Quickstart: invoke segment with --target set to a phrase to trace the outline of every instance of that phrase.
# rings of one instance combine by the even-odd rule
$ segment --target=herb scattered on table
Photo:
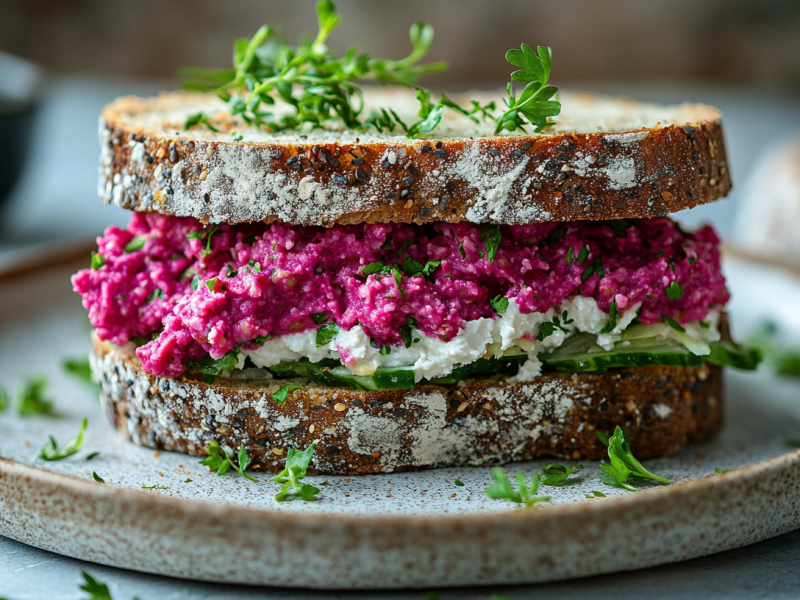
[[[775,323],[767,321],[762,323],[757,333],[746,341],[747,345],[755,347],[761,351],[766,362],[777,376],[790,378],[800,378],[800,348],[790,348],[781,343],[778,328]]]
[[[4,388],[0,388],[0,412],[5,411],[11,401],[7,392]]]
[[[95,451],[86,456],[86,460],[88,461],[93,459],[101,453],[99,451]]]
[[[62,361],[61,365],[64,372],[89,385],[97,389],[100,387],[93,378],[92,371],[89,359],[88,358],[67,358]]]
[[[510,483],[506,474],[500,467],[494,467],[491,472],[493,478],[495,483],[489,486],[485,491],[488,496],[493,499],[502,499],[513,502],[530,506],[540,502],[550,501],[551,496],[536,497],[540,483],[540,478],[537,472],[532,475],[530,486],[526,484],[525,476],[523,471],[518,471],[516,477],[518,489],[516,491]]]
[[[199,463],[208,467],[211,472],[216,471],[219,477],[232,470],[252,481],[257,482],[256,478],[246,473],[246,470],[251,461],[244,446],[241,446],[238,453],[238,464],[234,463],[228,456],[226,451],[221,447],[217,441],[213,440],[206,445],[206,451],[210,454]]]
[[[587,496],[585,497],[590,499],[595,498],[604,498],[607,496],[606,495],[599,491],[592,491],[584,496]]]
[[[728,469],[718,468],[720,467],[715,467],[714,472],[717,473],[724,473],[728,472]]]
[[[455,485],[460,487],[465,485],[464,483],[459,480],[461,479],[456,479],[454,482]]]
[[[566,466],[562,464],[556,463],[554,464],[549,464],[544,467],[541,478],[541,483],[544,485],[556,487],[568,484],[568,477],[573,474],[578,472],[582,467],[578,465]]]
[[[105,480],[101,477],[94,471],[93,470],[92,475],[93,479],[97,482],[104,484],[105,484]]]
[[[271,394],[271,397],[275,403],[279,406],[283,406],[286,400],[289,393],[295,390],[303,388],[303,385],[290,384],[280,388],[277,392]]]
[[[315,450],[315,444],[311,444],[308,448],[302,451],[293,448],[289,449],[284,469],[274,476],[271,481],[283,484],[280,492],[275,496],[275,500],[279,502],[295,499],[306,501],[316,501],[320,490],[312,485],[301,483],[301,479],[305,476]]]
[[[18,412],[21,416],[42,415],[51,414],[53,406],[53,401],[45,397],[45,391],[49,384],[47,378],[39,376],[40,377],[28,377],[23,381],[19,392],[17,406]]]
[[[614,487],[618,487],[634,491],[639,490],[628,482],[630,478],[656,481],[663,484],[669,484],[668,480],[649,471],[634,457],[630,449],[629,441],[621,428],[617,426],[614,433],[608,440],[608,453],[610,464],[601,464],[600,468],[603,472],[598,474],[598,478],[607,485]]]
[[[168,486],[162,485],[161,484],[147,485],[142,484],[140,489],[145,489],[150,490],[154,489],[159,490],[165,490],[169,489]]]
[[[83,439],[85,431],[88,426],[88,419],[84,418],[82,422],[78,436],[62,449],[59,449],[57,441],[53,436],[49,436],[49,440],[42,448],[38,457],[48,461],[61,460],[77,453],[81,448],[83,443]]]

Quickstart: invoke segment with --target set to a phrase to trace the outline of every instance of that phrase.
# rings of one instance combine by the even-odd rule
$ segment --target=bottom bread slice
[[[490,465],[542,456],[553,456],[576,460],[606,458],[606,450],[597,437],[597,430],[610,434],[617,425],[629,428],[632,450],[640,460],[673,453],[690,441],[701,440],[718,429],[722,420],[722,368],[706,364],[700,367],[652,366],[610,370],[603,374],[549,374],[528,382],[486,381],[464,382],[451,386],[421,386],[412,390],[358,391],[309,385],[291,392],[281,406],[270,395],[293,380],[243,380],[218,378],[212,385],[187,376],[172,380],[143,373],[133,352],[101,342],[95,336],[92,368],[102,387],[101,400],[110,422],[124,435],[139,445],[203,456],[208,441],[215,440],[230,453],[244,445],[252,459],[251,469],[279,471],[290,448],[303,449],[313,443],[317,445],[309,473],[353,475],[461,465]]]

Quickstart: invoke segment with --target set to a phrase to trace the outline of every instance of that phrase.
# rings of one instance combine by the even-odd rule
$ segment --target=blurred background
[[[430,76],[421,83],[436,90],[503,86],[510,70],[503,57],[506,50],[523,42],[554,47],[553,81],[556,85],[630,95],[638,99],[666,102],[691,100],[711,103],[722,109],[735,189],[729,200],[678,214],[679,219],[689,224],[710,220],[726,235],[735,235],[736,212],[746,200],[748,178],[765,152],[800,135],[800,3],[796,0],[569,0],[560,2],[532,0],[405,0],[401,2],[337,1],[343,20],[329,44],[340,51],[353,44],[380,57],[402,57],[409,49],[407,30],[415,19],[432,23],[437,33],[430,59],[448,61],[448,71]],[[279,24],[288,40],[316,32],[314,0],[1,0],[0,9],[0,69],[0,137],[7,171],[20,162],[21,176],[0,206],[0,260],[11,260],[21,248],[55,239],[83,239],[99,234],[108,223],[125,224],[128,215],[99,201],[95,189],[98,160],[97,117],[103,105],[120,94],[150,94],[180,85],[175,73],[182,66],[229,66],[234,38],[251,35],[262,23]],[[34,70],[7,55],[22,58],[37,66]],[[15,125],[7,125],[9,113],[16,114]]]

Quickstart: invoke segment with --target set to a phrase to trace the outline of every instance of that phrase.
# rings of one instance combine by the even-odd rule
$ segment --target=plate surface
[[[387,588],[537,582],[639,568],[696,557],[758,541],[800,527],[800,452],[788,452],[787,439],[800,437],[800,384],[776,380],[767,374],[727,373],[727,422],[720,434],[673,456],[647,462],[647,467],[675,483],[634,493],[606,487],[596,479],[597,463],[587,461],[572,486],[541,489],[553,499],[528,510],[486,497],[484,490],[491,482],[490,469],[470,467],[357,477],[308,477],[323,490],[319,503],[273,502],[277,486],[260,474],[256,484],[236,475],[217,477],[198,464],[198,459],[174,453],[156,453],[121,440],[106,423],[93,389],[64,375],[58,367],[63,358],[89,352],[88,321],[76,295],[69,292],[69,268],[59,267],[0,282],[0,384],[9,389],[26,374],[47,374],[58,415],[23,419],[8,411],[0,417],[0,534],[55,552],[108,565],[187,578],[271,585],[331,588]],[[746,332],[766,317],[786,325],[789,335],[800,341],[800,282],[779,270],[732,259],[726,265],[734,300],[730,308],[736,330]],[[90,423],[81,453],[51,464],[36,457],[51,433],[63,444],[74,438],[84,415]],[[506,466],[511,475],[521,468],[528,476],[549,462],[538,460]],[[105,479],[105,486],[92,480],[93,471]],[[585,498],[596,489],[608,498]],[[102,452],[90,461],[85,458],[94,450]],[[715,467],[733,470],[714,475]],[[142,491],[142,485],[165,487]]]

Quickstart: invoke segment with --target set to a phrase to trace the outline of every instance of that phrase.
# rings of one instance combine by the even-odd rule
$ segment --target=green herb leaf
[[[464,486],[464,483],[462,482],[458,479],[457,478],[454,482],[455,485],[460,487]]]
[[[605,484],[615,487],[619,487],[633,491],[637,491],[636,487],[627,482],[631,478],[647,479],[663,484],[669,484],[668,480],[649,471],[632,455],[628,441],[621,428],[617,426],[614,433],[608,440],[608,453],[610,464],[601,464],[600,469],[604,472],[598,474],[598,478]]]
[[[384,273],[386,268],[383,263],[379,262],[374,262],[367,265],[362,268],[362,273],[365,275]]]
[[[100,269],[104,266],[105,262],[105,257],[101,256],[96,252],[92,252],[91,259],[90,268],[94,270]]]
[[[611,303],[609,311],[609,317],[608,321],[604,327],[600,330],[599,334],[607,334],[612,332],[616,328],[618,315],[617,310],[617,304],[615,298]]]
[[[159,490],[165,490],[169,489],[168,486],[167,486],[160,484],[146,485],[142,484],[140,489],[145,489],[150,490],[154,489]]]
[[[94,471],[93,470],[92,475],[94,480],[99,483],[105,484],[105,480],[101,477]]]
[[[672,281],[666,288],[666,295],[669,300],[680,300],[683,296],[683,288],[681,284],[676,281]]]
[[[219,130],[208,122],[208,116],[202,112],[198,112],[187,117],[184,124],[184,129],[188,130],[195,126],[199,124],[203,124],[210,130],[214,132],[218,132]]]
[[[566,257],[566,263],[569,265],[573,263],[574,259],[573,255],[574,247],[573,245],[569,245]]]
[[[568,228],[565,226],[558,226],[542,241],[543,245],[548,246],[552,245],[559,241],[563,240],[566,236],[568,232]]]
[[[4,388],[0,388],[0,413],[6,410],[10,403],[10,399],[8,393]]]
[[[282,490],[275,496],[275,500],[279,502],[296,499],[307,501],[316,501],[320,490],[312,485],[304,484],[299,481],[305,476],[316,446],[312,444],[302,452],[294,448],[289,449],[284,469],[276,474],[270,481],[282,484]]]
[[[512,83],[507,86],[508,96],[505,101],[507,110],[497,118],[495,134],[507,131],[525,130],[525,125],[529,124],[535,127],[534,132],[539,133],[544,129],[552,125],[548,118],[559,115],[561,108],[561,103],[550,99],[558,92],[557,88],[547,85],[552,63],[552,51],[550,47],[537,46],[537,54],[526,44],[522,44],[519,50],[511,49],[506,54],[506,60],[520,69],[511,73],[511,81],[528,82],[518,99],[515,95]]]
[[[568,477],[579,470],[578,466],[569,467],[557,463],[555,464],[549,464],[544,467],[541,483],[548,486],[561,486],[567,483]]]
[[[51,414],[53,406],[53,401],[45,398],[44,393],[48,385],[48,380],[44,377],[28,377],[23,382],[18,397],[17,411],[21,416],[42,415]]]
[[[165,296],[164,292],[159,288],[156,288],[148,298],[147,301],[148,303],[152,301],[157,298],[164,298]]]
[[[591,491],[590,493],[586,494],[586,498],[603,498],[607,497],[606,495],[599,491]]]
[[[401,271],[396,267],[398,266],[393,266],[391,269],[395,280],[396,286],[400,292],[402,297],[406,297],[406,293],[402,287],[402,275]]]
[[[95,451],[87,455],[85,460],[88,461],[89,461],[100,455],[100,452],[99,451]]]
[[[81,572],[85,582],[80,587],[80,589],[90,595],[86,600],[113,600],[107,585],[99,582],[86,572]]]
[[[304,388],[302,385],[296,385],[290,384],[280,388],[277,392],[270,395],[274,402],[279,406],[283,406],[286,400],[289,393],[295,390]]]
[[[217,441],[213,440],[206,445],[206,451],[210,454],[199,463],[208,467],[210,472],[216,471],[220,477],[232,469],[253,482],[257,481],[254,477],[246,473],[245,470],[251,461],[247,454],[246,449],[241,445],[238,455],[239,465],[235,464],[228,456],[226,451],[221,447]]]
[[[85,431],[88,426],[88,419],[84,417],[77,437],[69,443],[63,449],[59,449],[57,442],[53,436],[49,436],[49,440],[42,448],[38,457],[44,460],[49,461],[61,460],[77,453],[81,448],[83,443],[83,439]]]
[[[588,257],[590,252],[588,246],[583,246],[583,247],[580,251],[577,258],[577,262],[581,264],[584,264]]]
[[[315,324],[319,325],[323,323],[327,320],[327,313],[325,312],[321,312],[319,313],[315,313],[310,315],[310,317]]]
[[[662,315],[662,321],[671,327],[675,330],[682,333],[686,332],[685,328],[682,326],[675,320],[671,318],[666,315]]]
[[[508,307],[509,303],[509,298],[499,295],[489,300],[490,304],[495,311],[499,314],[505,313]]]
[[[135,236],[124,248],[124,252],[129,253],[142,249],[145,245],[147,241],[147,236]]]
[[[486,254],[487,262],[492,263],[500,246],[501,240],[500,226],[497,226],[490,229],[484,240],[484,245],[486,249]]]
[[[212,377],[216,377],[220,376],[225,372],[229,373],[235,369],[238,362],[239,349],[243,345],[241,344],[228,352],[220,359],[215,359],[209,355],[204,357],[197,361],[189,362],[187,365],[190,371]]]
[[[316,346],[321,347],[331,342],[341,330],[335,322],[329,322],[318,328],[316,334]]]
[[[529,506],[550,500],[551,496],[536,497],[535,495],[538,491],[540,483],[539,474],[535,472],[532,477],[530,486],[527,485],[523,471],[518,471],[516,478],[518,488],[516,491],[509,482],[508,478],[504,471],[498,467],[494,467],[491,472],[493,478],[495,483],[490,486],[486,489],[486,494],[493,499],[501,499]]]
[[[728,469],[718,468],[720,467],[715,467],[714,472],[718,474],[719,473],[723,473],[728,472]]]

